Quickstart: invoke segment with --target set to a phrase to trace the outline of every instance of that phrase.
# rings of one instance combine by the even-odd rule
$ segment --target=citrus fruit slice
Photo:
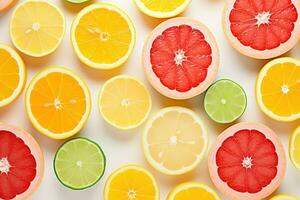
[[[79,59],[85,64],[90,67],[98,69],[109,69],[118,67],[127,61],[133,50],[135,44],[136,36],[134,25],[128,15],[121,9],[111,4],[105,3],[96,3],[86,7],[78,13],[72,24],[71,31],[71,41],[75,52]]]
[[[100,112],[106,122],[119,129],[124,129],[124,130],[136,128],[144,122],[150,113],[152,104],[151,97],[146,87],[138,80],[133,77],[125,75],[120,75],[110,79],[104,84],[99,96],[99,106]]]
[[[15,3],[15,0],[1,0],[0,3],[0,12],[2,12],[6,10],[10,7]]]
[[[0,123],[0,187],[0,199],[27,199],[38,188],[43,177],[44,171],[44,158],[40,148],[38,144],[30,134],[14,126],[9,125]]]
[[[291,160],[295,167],[300,171],[300,125],[294,132],[291,137],[289,147],[289,152]]]
[[[16,7],[12,15],[10,26],[10,34],[12,41],[18,50],[30,56],[36,57],[40,57],[45,56],[55,51],[61,42],[63,38],[65,30],[65,19],[63,14],[60,9],[53,4],[48,1],[42,0],[25,0]]]
[[[126,200],[137,200],[141,199],[146,200],[159,200],[160,196],[159,189],[156,181],[153,175],[147,170],[144,167],[136,165],[127,165],[118,169],[111,174],[107,180],[105,185],[104,192],[104,200],[115,200],[119,199]]]
[[[298,197],[290,195],[284,194],[281,194],[277,195],[271,198],[270,200],[300,200]]]
[[[134,0],[134,1],[137,6],[144,14],[157,18],[168,18],[173,17],[183,12],[188,6],[191,2],[191,0],[178,0],[174,1],[164,0],[150,0],[152,1],[146,0]]]
[[[207,148],[208,140],[207,134],[203,124],[196,114],[191,110],[181,107],[169,107],[161,110],[149,121],[145,128],[143,136],[143,147],[146,158],[152,167],[165,174],[172,175],[177,175],[186,173],[194,169],[200,162],[204,156]]]
[[[285,174],[286,166],[286,159],[284,150],[280,140],[272,130],[265,126],[260,124],[244,122],[232,126],[227,129],[220,135],[218,137],[216,142],[212,148],[209,157],[209,170],[211,178],[217,188],[222,192],[233,199],[253,200],[262,199],[268,196],[278,188]]]
[[[37,74],[31,81],[26,91],[25,100],[26,110],[30,120],[34,127],[42,133],[51,138],[56,139],[64,139],[72,136],[80,131],[85,123],[90,113],[91,107],[91,102],[89,89],[81,78],[72,71],[62,67],[51,67]]]
[[[2,107],[10,103],[17,98],[17,97],[21,92],[23,88],[24,84],[26,80],[26,72],[25,67],[23,61],[19,55],[10,47],[4,44],[0,43],[0,107]]]
[[[57,151],[55,155],[54,162],[54,170],[57,177],[60,182],[65,186],[72,189],[77,190],[82,190],[90,187],[96,184],[100,180],[104,173],[106,164],[106,159],[104,154],[102,150],[98,144],[86,138],[74,138],[64,143]]]
[[[247,0],[227,0],[223,15],[223,29],[229,41],[234,48],[241,53],[247,56],[259,59],[266,59],[276,57],[285,53],[296,45],[300,32],[299,14],[300,8],[300,0],[285,0],[281,1],[273,0],[254,0],[250,2]]]
[[[273,60],[265,65],[258,75],[256,85],[256,97],[258,104],[260,108],[266,115],[275,120],[282,121],[293,121],[300,118],[300,61],[292,58],[281,58]]]
[[[213,121],[220,123],[230,123],[236,120],[241,117],[245,110],[247,105],[247,98],[245,93],[242,87],[233,81],[226,79],[222,79],[213,84],[207,91],[205,96],[204,103],[204,107],[206,112]]]
[[[184,183],[179,185],[172,190],[169,195],[168,194],[167,200],[182,200],[193,199],[217,200],[221,200],[221,199],[217,193],[211,188],[207,185],[203,183],[197,182],[187,182],[189,183]]]
[[[78,4],[84,3],[89,1],[91,0],[66,0],[66,1],[71,3]]]
[[[214,37],[207,27],[200,22],[193,19],[180,17],[167,20],[154,29],[146,41],[143,50],[143,64],[146,75],[149,81],[155,89],[165,96],[176,99],[187,99],[195,96],[205,91],[215,79],[218,71],[219,63],[219,52],[217,44]]]

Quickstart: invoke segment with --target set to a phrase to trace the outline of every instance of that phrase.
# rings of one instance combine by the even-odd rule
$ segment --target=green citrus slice
[[[213,121],[220,123],[230,123],[236,120],[241,117],[245,110],[247,105],[247,98],[245,93],[241,86],[233,81],[227,79],[223,79],[216,82],[210,87],[206,93],[204,101],[204,107],[206,112]]]
[[[66,142],[60,147],[56,153],[54,160],[54,170],[57,177],[61,183],[65,186],[75,190],[82,190],[91,187],[99,181],[103,175],[105,170],[106,161],[105,156],[102,150],[98,144],[86,138],[76,138]]]

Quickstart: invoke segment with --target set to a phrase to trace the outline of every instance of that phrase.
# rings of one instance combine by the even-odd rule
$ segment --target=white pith
[[[8,174],[9,170],[11,166],[7,158],[8,157],[3,157],[5,158],[1,158],[0,161],[0,174],[4,173],[7,174]]]
[[[175,55],[174,60],[176,65],[178,66],[182,66],[182,63],[187,60],[187,57],[185,55],[185,51],[182,49],[178,49],[175,53]]]
[[[131,200],[132,200],[136,199],[137,195],[136,191],[134,189],[130,189],[127,194],[128,195],[128,199]]]
[[[270,24],[270,20],[271,14],[270,12],[264,12],[266,11],[262,12],[261,12],[256,15],[255,18],[257,20],[256,25],[260,26],[261,25],[266,24]]]
[[[252,162],[252,160],[253,162],[252,157],[249,157],[247,156],[243,158],[242,162],[242,166],[247,169],[251,169],[253,164]]]

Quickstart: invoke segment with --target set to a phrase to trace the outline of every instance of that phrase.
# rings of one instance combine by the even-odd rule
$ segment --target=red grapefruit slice
[[[228,39],[232,46],[241,53],[247,56],[259,59],[267,59],[279,56],[285,53],[295,46],[299,38],[300,32],[299,14],[300,8],[300,0],[227,0],[223,15],[223,28]]]
[[[217,188],[225,194],[234,199],[243,200],[255,200],[262,199],[268,196],[278,188],[284,176],[286,168],[286,159],[283,147],[279,139],[273,131],[264,125],[253,123],[239,123],[225,130],[218,138],[210,153],[209,160],[209,170],[211,178]]]
[[[23,200],[28,198],[35,190],[39,185],[43,176],[44,170],[44,162],[43,155],[38,144],[37,143],[30,134],[16,127],[4,124],[0,124],[0,192],[0,199],[15,199]]]
[[[180,17],[168,20],[162,23],[152,31],[145,43],[143,51],[143,65],[147,78],[154,88],[162,94],[170,98],[177,99],[188,99],[200,94],[210,86],[216,77],[218,71],[219,61],[219,52],[217,44],[214,37],[207,27],[200,22],[189,18]]]

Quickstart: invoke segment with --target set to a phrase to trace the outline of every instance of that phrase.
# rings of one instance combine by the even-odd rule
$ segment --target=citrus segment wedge
[[[64,139],[72,136],[80,131],[85,123],[90,113],[91,107],[91,101],[89,89],[80,77],[69,69],[61,67],[51,67],[37,74],[30,83],[27,89],[25,99],[26,110],[30,120],[34,127],[42,133],[51,138],[56,139]]]
[[[292,162],[296,168],[296,169],[300,171],[300,127],[298,127],[294,132],[291,137],[290,139],[289,150],[289,154]]]

